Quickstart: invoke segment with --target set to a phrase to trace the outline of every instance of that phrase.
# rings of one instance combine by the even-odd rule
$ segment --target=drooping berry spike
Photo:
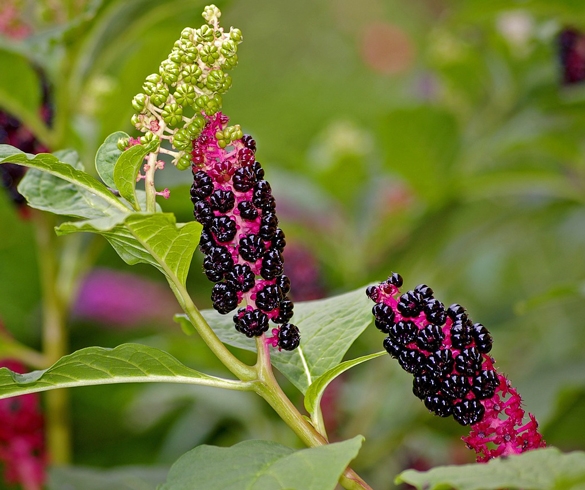
[[[287,296],[291,283],[283,273],[283,252],[286,242],[275,213],[275,203],[269,183],[264,178],[264,171],[255,158],[256,143],[249,135],[236,134],[226,137],[228,118],[220,112],[212,115],[204,115],[206,123],[200,135],[193,141],[192,160],[193,184],[191,188],[191,199],[194,205],[194,217],[204,226],[199,249],[205,254],[204,271],[208,278],[215,283],[212,293],[213,306],[219,313],[226,314],[241,306],[234,316],[235,329],[249,337],[260,336],[269,330],[269,321],[282,326],[274,331],[270,344],[285,350],[294,350],[300,343],[298,327],[288,323],[293,313],[293,304]]]
[[[377,329],[388,335],[384,341],[383,346],[393,358],[397,359],[402,368],[413,375],[413,393],[422,400],[430,411],[441,417],[451,416],[462,425],[471,425],[470,435],[463,438],[469,448],[476,451],[478,463],[500,456],[514,454],[546,446],[537,430],[538,424],[530,413],[528,422],[524,423],[525,413],[521,406],[521,398],[505,377],[494,368],[494,358],[488,355],[492,346],[492,339],[487,329],[481,323],[473,323],[462,306],[454,304],[447,308],[433,296],[433,290],[424,284],[401,295],[399,290],[403,282],[400,275],[393,273],[388,279],[377,286],[370,286],[366,291],[367,296],[376,303],[372,309]]]

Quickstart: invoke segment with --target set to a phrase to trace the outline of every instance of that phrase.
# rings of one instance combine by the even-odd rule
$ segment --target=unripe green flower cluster
[[[188,28],[184,29],[168,57],[161,64],[158,72],[148,76],[143,85],[143,92],[136,95],[131,103],[136,112],[132,118],[132,125],[145,134],[141,139],[147,138],[147,142],[151,142],[153,137],[169,140],[178,152],[173,162],[178,168],[187,168],[188,153],[192,150],[192,141],[199,136],[205,124],[203,113],[210,116],[218,112],[222,105],[221,95],[228,91],[232,83],[231,76],[225,72],[237,65],[237,56],[238,44],[242,42],[242,32],[238,29],[232,28],[227,33],[219,26],[220,10],[214,5],[205,6],[203,14],[206,23],[198,29]],[[227,144],[241,136],[241,130],[228,128],[222,133],[221,140]]]

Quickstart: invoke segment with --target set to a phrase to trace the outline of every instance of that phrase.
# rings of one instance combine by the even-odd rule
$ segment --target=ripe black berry
[[[472,390],[475,395],[477,399],[486,399],[491,398],[494,394],[500,382],[497,375],[495,371],[491,370],[484,370],[477,376],[473,380]]]
[[[388,336],[383,340],[383,346],[388,353],[389,353],[391,357],[397,359],[404,349],[404,347],[396,342],[392,337]]]
[[[483,361],[480,352],[475,347],[471,347],[462,350],[459,355],[455,359],[455,369],[460,373],[464,375],[470,376],[474,376],[480,371],[482,362]]]
[[[439,416],[444,417],[448,417],[452,412],[452,408],[451,403],[440,395],[436,394],[425,397],[424,403],[427,409]]]
[[[447,315],[454,321],[460,316],[466,313],[466,310],[460,305],[455,303],[450,306],[447,310]]]
[[[226,243],[231,241],[235,237],[236,231],[236,225],[235,221],[231,218],[227,216],[217,216],[212,219],[210,226],[210,229],[216,238],[218,242],[222,243]]]
[[[209,279],[215,282],[220,281],[224,276],[228,272],[233,268],[233,259],[227,248],[220,246],[215,246],[205,258],[203,264],[205,272]]]
[[[261,219],[260,228],[258,233],[263,239],[268,240],[272,239],[275,235],[277,228],[278,220],[275,214],[271,212],[266,212]]]
[[[388,333],[394,338],[397,343],[404,346],[412,342],[416,339],[418,333],[418,329],[415,324],[409,321],[402,321],[395,324],[392,323]]]
[[[246,192],[252,188],[256,182],[256,177],[251,167],[241,167],[234,173],[233,178],[233,185],[236,190],[242,192]]]
[[[475,342],[477,349],[482,353],[487,353],[491,351],[493,341],[491,336],[488,331],[483,325],[479,323],[475,323],[471,328],[471,334]]]
[[[430,299],[432,298],[434,293],[432,289],[428,286],[424,284],[419,284],[421,285],[416,286],[414,290],[417,293],[423,298],[426,299]]]
[[[404,349],[398,357],[398,361],[402,368],[406,371],[412,374],[416,374],[420,372],[424,369],[426,362],[424,355],[416,350],[410,349]]]
[[[205,226],[209,225],[214,217],[213,211],[208,203],[204,201],[199,201],[195,203],[194,210],[194,216],[198,222]]]
[[[280,303],[278,307],[279,314],[272,320],[276,323],[285,323],[289,321],[293,316],[294,303],[288,298],[286,296]]]
[[[283,273],[283,260],[282,256],[279,251],[274,249],[269,249],[265,254],[262,260],[261,272],[261,276],[265,279],[269,280],[275,278]]]
[[[278,307],[281,301],[282,297],[278,287],[275,285],[266,285],[257,293],[255,301],[257,306],[263,311],[268,312],[273,310]]]
[[[249,149],[253,152],[257,151],[256,150],[256,142],[252,136],[248,134],[245,134],[242,138],[242,142],[244,143],[245,147]]]
[[[209,254],[213,247],[217,246],[217,242],[211,233],[208,227],[203,227],[200,238],[199,248],[203,254]]]
[[[432,298],[427,300],[423,304],[423,309],[426,318],[429,322],[440,326],[444,324],[446,320],[447,316],[444,306],[439,300]]]
[[[194,173],[194,180],[191,189],[191,198],[195,200],[194,202],[208,197],[213,193],[214,187],[212,179],[203,171],[198,171]]]
[[[413,291],[409,291],[401,296],[397,308],[403,317],[407,318],[414,317],[418,316],[422,308],[421,300],[421,296],[417,293]]]
[[[400,288],[403,284],[403,278],[397,273],[392,273],[389,277],[386,282],[398,288]]]
[[[219,283],[214,285],[211,296],[214,308],[221,314],[227,314],[238,306],[238,298],[236,289],[232,285],[225,283]]]
[[[277,286],[280,288],[283,295],[287,295],[290,291],[291,287],[291,282],[288,276],[287,276],[283,274],[278,277],[276,281]]]
[[[453,346],[458,349],[463,349],[471,344],[473,339],[471,335],[470,326],[468,321],[456,320],[453,324],[450,330],[451,336],[451,342]]]
[[[419,331],[416,340],[417,345],[422,349],[431,352],[433,352],[438,349],[441,345],[444,339],[444,335],[441,328],[439,326],[431,324]]]
[[[298,347],[300,343],[300,334],[299,330],[295,325],[286,323],[279,328],[278,337],[278,347],[284,350],[291,351]]]
[[[253,202],[256,207],[268,210],[272,210],[271,204],[271,200],[272,196],[270,184],[264,180],[259,180],[254,187],[253,198]]]
[[[453,356],[450,350],[438,350],[427,358],[427,369],[437,377],[442,378],[453,370],[454,361]]]
[[[238,291],[247,292],[254,286],[255,282],[255,275],[248,264],[236,264],[230,272],[225,275],[226,282],[230,284]]]
[[[268,318],[266,314],[256,309],[252,310],[247,310],[241,309],[234,317],[234,321],[236,330],[244,334],[248,337],[260,336],[261,335],[268,330],[269,326]]]
[[[451,375],[444,380],[441,386],[441,391],[447,399],[463,399],[470,390],[471,386],[467,378],[467,377],[459,375]]]
[[[214,210],[220,211],[222,213],[226,213],[234,208],[235,201],[235,197],[232,191],[219,189],[213,192],[210,197],[209,201],[212,208]]]
[[[435,394],[438,391],[440,384],[438,380],[435,376],[427,372],[423,372],[414,378],[413,383],[413,392],[419,399],[424,400],[427,396]]]
[[[453,405],[453,418],[462,425],[473,425],[482,420],[485,412],[485,409],[479,401],[467,399]]]
[[[258,211],[254,205],[249,201],[240,201],[237,206],[240,213],[240,215],[243,219],[251,221],[255,220],[258,216]]]
[[[286,243],[284,232],[279,228],[277,228],[271,241],[272,247],[282,253],[284,250]]]
[[[241,257],[245,260],[249,262],[254,262],[260,258],[264,254],[265,250],[265,245],[263,240],[259,236],[252,234],[241,238],[239,244],[239,252]]]
[[[261,181],[264,177],[265,173],[261,165],[258,161],[257,161],[253,163],[252,169],[258,181]]]

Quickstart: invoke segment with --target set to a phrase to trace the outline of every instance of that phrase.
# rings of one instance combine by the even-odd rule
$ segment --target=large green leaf
[[[152,265],[160,270],[171,281],[174,274],[184,286],[193,254],[198,244],[202,226],[196,222],[191,222],[177,225],[175,215],[168,213],[145,214],[134,213],[127,216],[117,217],[109,217],[85,221],[64,223],[57,228],[57,234],[65,234],[82,231],[95,233],[105,236],[123,260],[129,264],[144,263]]]
[[[118,149],[118,141],[123,138],[129,138],[128,134],[122,131],[118,131],[109,135],[105,140],[96,153],[95,162],[96,171],[105,184],[110,187],[117,188],[114,179],[114,167],[123,152]]]
[[[297,451],[273,442],[255,440],[245,441],[229,448],[223,448],[211,446],[200,446],[182,456],[171,468],[166,482],[158,490],[279,490],[334,490],[338,480],[346,467],[357,454],[362,444],[363,436],[357,436],[351,440]]]
[[[295,303],[295,313],[291,322],[298,326],[301,332],[301,346],[292,352],[282,351],[273,351],[271,357],[273,365],[304,393],[314,380],[339,364],[344,355],[355,340],[372,321],[370,301],[366,297],[364,287],[352,292],[321,300]],[[231,315],[221,315],[213,310],[204,310],[202,314],[224,343],[255,352],[255,342],[235,330]]]
[[[139,211],[140,207],[136,195],[136,179],[145,157],[152,149],[150,146],[135,145],[122,152],[114,166],[113,175],[115,186],[119,191],[121,196],[125,198],[132,205],[135,210]]]
[[[58,388],[139,382],[167,382],[212,385],[226,382],[191,369],[181,363],[171,355],[158,349],[138,344],[123,344],[113,349],[97,347],[85,348],[63,357],[48,369],[22,374],[15,373],[6,368],[0,368],[0,399],[23,394],[45,391]]]
[[[376,358],[386,354],[386,351],[382,351],[376,353],[349,360],[339,364],[322,375],[313,382],[309,387],[306,392],[304,403],[306,409],[311,415],[319,405],[323,394],[328,385],[338,376],[349,369],[362,363]]]
[[[33,173],[31,177],[23,181],[23,191],[27,192],[32,206],[61,214],[91,218],[99,216],[110,215],[130,212],[129,208],[110,192],[106,186],[90,175],[72,165],[73,158],[72,153],[60,153],[60,155],[68,155],[68,161],[60,161],[58,157],[50,154],[42,154],[34,155],[26,154],[13,147],[6,145],[0,145],[0,163],[14,163],[42,171],[42,173]],[[67,183],[58,182],[56,178]]]
[[[39,108],[41,100],[41,86],[39,77],[29,60],[17,53],[4,49],[0,48],[0,66],[4,67],[0,72],[0,107],[20,119],[24,116],[29,117],[38,118]]]
[[[483,464],[438,467],[426,472],[420,472],[413,470],[408,470],[400,474],[396,479],[396,483],[407,483],[419,489],[431,490],[436,489],[479,490],[520,488],[534,490],[547,490],[551,489],[560,490],[578,489],[583,490],[585,486],[585,452],[577,452],[564,454],[555,448],[546,448],[527,452],[520,455],[495,459]]]

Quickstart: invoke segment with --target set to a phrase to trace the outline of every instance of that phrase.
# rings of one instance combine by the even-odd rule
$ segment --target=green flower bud
[[[125,151],[129,146],[129,138],[120,138],[117,143],[117,148],[121,151]]]
[[[190,106],[195,103],[196,93],[194,87],[190,85],[183,84],[177,88],[173,95],[177,103],[183,106]]]
[[[193,140],[197,138],[201,133],[202,129],[202,127],[192,122],[192,123],[189,124],[184,128],[191,140]]]
[[[171,126],[175,126],[179,124],[182,120],[183,110],[179,105],[175,103],[171,103],[166,105],[161,114],[163,119],[167,125]]]
[[[211,70],[208,74],[206,81],[206,87],[210,90],[214,92],[219,90],[223,84],[224,78],[224,73],[220,70]]]
[[[141,138],[140,136],[140,143],[145,146],[151,148],[156,148],[160,144],[160,140],[159,137],[152,132],[151,131],[147,131]]]
[[[159,74],[152,74],[150,75],[145,78],[146,82],[154,83],[155,85],[159,83],[161,80],[161,78]]]
[[[143,111],[148,100],[148,98],[145,94],[139,93],[133,98],[132,103],[133,108],[138,111]]]
[[[138,129],[140,129],[142,126],[142,120],[139,114],[135,114],[131,117],[131,121],[132,125]]]
[[[234,56],[237,52],[237,45],[233,40],[229,39],[225,41],[222,44],[220,51],[226,58],[229,57]]]
[[[211,24],[218,21],[221,16],[221,12],[217,6],[216,8],[216,6],[212,4],[205,7],[203,12],[202,15],[205,20],[210,24]]]
[[[201,60],[208,65],[212,65],[219,58],[220,54],[217,47],[214,45],[206,45],[201,49],[200,56]]]
[[[146,81],[143,85],[142,87],[145,93],[150,96],[153,94],[156,89],[157,85],[155,83],[148,81]]]
[[[230,29],[229,36],[230,34],[230,39],[237,43],[241,43],[243,40],[243,38],[241,30],[237,28],[231,27]]]
[[[188,151],[192,151],[192,141],[185,129],[180,129],[174,134],[172,142],[173,146],[177,149],[181,151],[183,150]]]
[[[152,94],[151,98],[151,102],[158,107],[162,107],[166,102],[169,96],[169,91],[166,85],[160,84],[156,87],[156,91]]]
[[[214,41],[215,36],[213,28],[207,25],[203,25],[201,28],[195,31],[196,37],[198,41],[206,43],[210,43]]]
[[[177,160],[175,166],[176,164],[176,168],[182,171],[187,169],[191,167],[191,159],[189,155],[183,153]]]
[[[195,104],[197,107],[202,109],[206,107],[209,101],[209,97],[205,95],[203,95],[195,99]]]
[[[195,84],[201,75],[202,71],[197,64],[188,64],[188,65],[183,66],[178,78],[187,84]]]
[[[189,27],[187,27],[183,29],[181,33],[181,39],[184,40],[192,40],[194,31],[195,30]]]

